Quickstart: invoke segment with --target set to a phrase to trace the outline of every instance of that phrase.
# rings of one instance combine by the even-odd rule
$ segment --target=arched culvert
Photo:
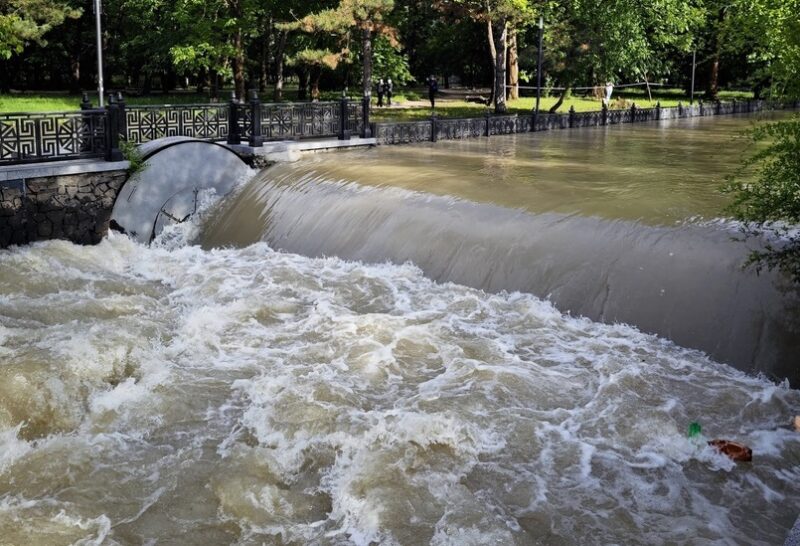
[[[111,220],[112,228],[122,231],[141,242],[148,243],[168,224],[185,220],[196,210],[196,199],[200,191],[213,188],[219,196],[227,194],[250,173],[250,169],[235,152],[219,144],[185,137],[169,137],[149,142],[138,147],[146,163],[145,168],[131,177],[121,189],[114,205]]]

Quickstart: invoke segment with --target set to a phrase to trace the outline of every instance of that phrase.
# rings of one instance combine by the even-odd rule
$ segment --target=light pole
[[[102,45],[101,13],[101,7],[100,0],[94,0],[94,7],[96,18],[96,34],[97,48],[98,70],[98,86],[99,104],[100,108],[104,108],[104,97],[103,74]]]
[[[539,113],[541,93],[542,77],[543,51],[543,17],[540,16],[538,23],[538,49],[537,72],[537,77],[536,100],[532,131],[535,131]]]

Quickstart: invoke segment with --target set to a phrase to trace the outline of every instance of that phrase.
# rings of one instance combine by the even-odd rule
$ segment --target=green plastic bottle
[[[692,439],[696,438],[700,438],[702,436],[702,432],[701,425],[696,422],[691,422],[688,428],[688,438]]]

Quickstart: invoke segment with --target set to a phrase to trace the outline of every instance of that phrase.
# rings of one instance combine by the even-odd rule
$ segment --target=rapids
[[[94,248],[53,241],[0,252],[0,544],[481,544],[781,544],[800,507],[800,436],[785,425],[800,411],[800,391],[712,360],[706,354],[620,323],[605,324],[559,311],[553,304],[532,294],[492,285],[492,292],[433,278],[413,263],[368,262],[279,251],[280,241],[262,242],[263,223],[253,227],[255,242],[216,248],[209,239],[248,194],[270,184],[262,177],[208,216],[168,229],[148,248],[115,233]],[[317,195],[349,193],[383,205],[387,195],[441,212],[440,198],[397,189],[377,190],[336,181],[320,184]],[[753,447],[754,462],[737,465],[685,434],[692,421],[701,422],[705,436],[739,440]],[[487,210],[459,199],[449,200],[451,211]],[[306,219],[284,237],[303,235]],[[321,208],[308,209],[326,230]],[[416,243],[422,248],[431,241],[422,230]],[[515,212],[524,226],[528,211]]]

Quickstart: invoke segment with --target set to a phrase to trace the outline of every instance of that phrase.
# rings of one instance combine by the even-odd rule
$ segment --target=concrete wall
[[[49,239],[65,239],[80,244],[96,244],[107,234],[109,221],[117,194],[127,178],[126,170],[108,171],[20,178],[0,181],[0,248]]]

